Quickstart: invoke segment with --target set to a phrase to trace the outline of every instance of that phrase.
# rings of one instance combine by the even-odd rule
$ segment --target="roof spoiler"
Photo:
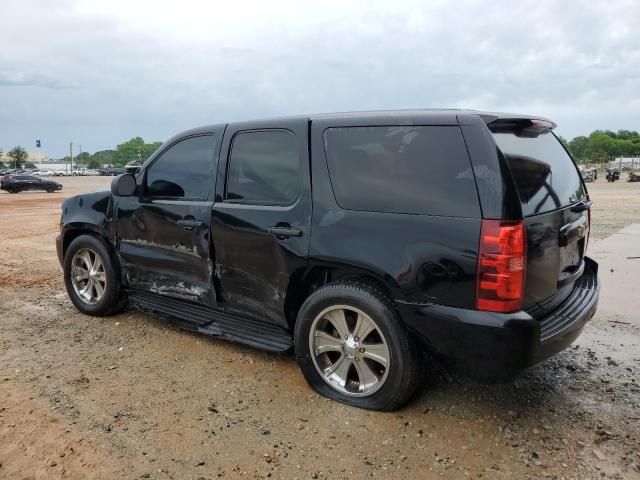
[[[516,129],[531,128],[539,131],[548,130],[553,130],[557,125],[553,122],[547,119],[538,117],[527,117],[511,115],[493,114],[481,114],[480,116],[483,120],[492,130],[505,129]]]
[[[518,137],[535,138],[544,133],[549,132],[556,127],[555,123],[547,119],[531,117],[501,116],[489,114],[481,116],[491,131],[495,133],[513,133]]]

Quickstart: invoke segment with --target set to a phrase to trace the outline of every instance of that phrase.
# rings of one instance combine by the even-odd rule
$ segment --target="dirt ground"
[[[371,412],[348,407],[319,397],[307,386],[291,355],[268,353],[182,331],[150,316],[132,311],[104,319],[81,316],[66,297],[53,241],[58,229],[60,202],[67,196],[108,185],[109,177],[62,178],[65,189],[56,193],[0,194],[0,479],[115,478],[200,479],[220,478],[505,478],[640,478],[640,317],[636,308],[640,275],[640,227],[640,207],[640,184],[598,182],[589,186],[594,205],[590,254],[599,261],[603,290],[598,313],[574,346],[510,384],[485,386],[454,376],[436,364],[425,365],[422,391],[403,409],[392,413]]]

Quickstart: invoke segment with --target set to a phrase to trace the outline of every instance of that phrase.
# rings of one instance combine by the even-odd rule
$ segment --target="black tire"
[[[82,313],[95,316],[105,316],[114,314],[123,309],[126,304],[126,300],[121,287],[121,273],[119,263],[111,248],[101,239],[94,235],[86,234],[78,237],[71,242],[65,254],[63,265],[65,285],[69,296],[75,307]],[[75,290],[71,279],[72,261],[77,252],[83,249],[89,249],[99,255],[103,265],[106,278],[106,284],[102,298],[96,304],[89,304],[82,299]]]
[[[47,193],[52,193],[54,192],[54,188],[52,187],[47,187],[46,190]]]
[[[374,410],[391,411],[400,407],[410,399],[416,389],[420,357],[414,340],[409,334],[391,300],[380,290],[370,285],[358,282],[342,281],[323,286],[308,297],[300,309],[295,327],[295,350],[298,363],[305,378],[312,388],[325,397],[357,407]],[[311,352],[309,337],[314,320],[326,309],[337,305],[342,305],[355,308],[365,313],[373,320],[382,334],[389,348],[390,359],[387,373],[383,385],[367,396],[353,396],[336,389],[326,381],[316,367]]]

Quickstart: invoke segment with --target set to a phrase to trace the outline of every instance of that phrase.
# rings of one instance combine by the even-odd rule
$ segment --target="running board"
[[[169,317],[171,323],[180,328],[239,342],[253,347],[269,351],[285,351],[293,346],[293,339],[291,334],[284,329],[275,325],[240,316],[183,300],[161,295],[129,290],[128,294],[129,300],[140,310],[159,314]]]

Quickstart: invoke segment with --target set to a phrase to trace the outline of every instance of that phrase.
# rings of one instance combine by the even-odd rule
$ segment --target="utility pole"
[[[74,143],[70,142],[70,173],[72,176],[73,172],[73,151],[72,146],[73,148],[73,144]]]

